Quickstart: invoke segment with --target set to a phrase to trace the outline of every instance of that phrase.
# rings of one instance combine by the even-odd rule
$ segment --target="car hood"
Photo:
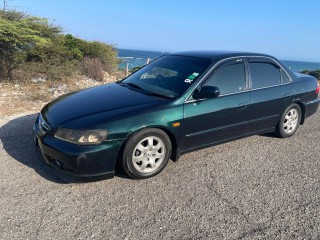
[[[126,111],[132,110],[132,108],[135,108],[164,101],[164,99],[146,95],[127,87],[114,83],[87,89],[72,93],[67,94],[46,105],[41,112],[44,118],[49,124],[52,127],[56,127],[65,123],[95,115],[108,112],[118,112],[122,109]]]

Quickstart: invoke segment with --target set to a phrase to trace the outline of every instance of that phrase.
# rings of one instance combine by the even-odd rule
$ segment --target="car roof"
[[[200,58],[204,58],[213,60],[218,59],[229,57],[234,57],[253,56],[270,57],[275,58],[269,55],[258,53],[249,52],[233,51],[205,51],[201,50],[203,51],[190,51],[178,52],[169,54],[169,55],[182,56],[196,57]]]

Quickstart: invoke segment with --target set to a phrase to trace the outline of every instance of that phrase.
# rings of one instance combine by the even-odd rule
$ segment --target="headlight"
[[[98,144],[102,142],[106,139],[107,135],[107,131],[103,130],[79,130],[63,128],[58,130],[57,130],[54,136],[59,139],[73,143],[83,145],[89,145]]]

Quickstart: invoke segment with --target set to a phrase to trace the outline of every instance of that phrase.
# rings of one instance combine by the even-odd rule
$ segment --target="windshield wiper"
[[[144,90],[144,89],[134,83],[119,82],[116,83],[118,84],[127,86],[134,87],[135,88]]]
[[[172,95],[165,95],[152,92],[148,90],[144,89],[136,84],[135,83],[119,82],[118,84],[129,86],[137,89],[142,90],[144,90],[140,92],[146,95],[153,96],[155,96],[167,99],[172,99],[176,97]]]
[[[132,82],[128,83],[125,83],[128,85],[132,87],[144,90],[144,89],[134,83],[130,83]]]
[[[148,91],[149,92],[145,92],[144,94],[152,96],[155,96],[167,99],[172,99],[176,98],[172,95],[165,95],[152,92]]]

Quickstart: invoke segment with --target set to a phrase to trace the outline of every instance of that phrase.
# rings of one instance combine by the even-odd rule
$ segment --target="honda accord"
[[[278,137],[285,138],[292,136],[308,117],[316,112],[319,105],[319,84],[315,77],[294,73],[274,57],[265,54],[215,51],[192,51],[165,55],[147,65],[121,81],[87,89],[65,95],[46,105],[40,113],[34,124],[34,141],[46,162],[50,165],[71,174],[87,177],[105,175],[114,176],[116,163],[122,166],[125,173],[134,178],[148,178],[154,176],[163,170],[170,159],[177,161],[182,154],[251,135],[274,132]]]

